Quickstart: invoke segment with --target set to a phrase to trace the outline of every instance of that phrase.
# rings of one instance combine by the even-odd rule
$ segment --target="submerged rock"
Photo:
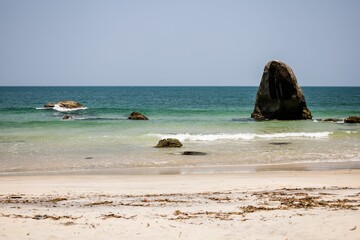
[[[346,123],[360,123],[360,116],[351,116],[347,118],[343,121]]]
[[[270,61],[265,66],[263,74],[257,94],[254,110],[251,117],[257,120],[273,119],[284,120],[290,120],[311,119],[312,117],[311,113],[306,105],[305,98],[303,93],[297,82],[296,76],[290,66],[280,61]]]
[[[292,143],[290,142],[272,142],[268,144],[275,145],[288,145]]]
[[[204,152],[190,151],[185,151],[180,155],[184,155],[199,156],[203,156],[207,154]]]
[[[171,138],[166,138],[168,139],[164,139],[160,140],[156,147],[157,148],[179,148],[183,146],[181,142],[177,139]]]
[[[326,118],[328,119],[324,119],[321,121],[328,122],[338,122],[343,121],[343,119],[335,118]]]
[[[129,120],[148,120],[148,118],[144,115],[138,112],[132,112],[128,117]]]

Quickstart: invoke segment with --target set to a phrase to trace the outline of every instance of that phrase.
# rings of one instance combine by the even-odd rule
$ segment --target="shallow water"
[[[0,87],[0,169],[2,173],[37,171],[58,171],[116,169],[144,167],[219,166],[233,165],[278,164],[299,162],[360,161],[360,124],[344,124],[341,119],[353,115],[360,115],[360,88],[330,88],[308,87],[302,88],[314,119],[340,118],[339,122],[324,122],[316,120],[300,121],[272,121],[256,122],[249,118],[254,105],[257,88],[253,87]],[[42,109],[43,104],[66,99],[75,100],[85,105],[87,109],[69,112]],[[181,149],[158,149],[154,147],[160,138],[173,137],[180,139],[184,145]],[[140,111],[151,119],[148,121],[130,121],[125,119],[133,111]],[[208,153],[201,156],[185,156],[180,153],[185,151],[194,151]],[[73,116],[73,120],[61,120],[65,113]]]

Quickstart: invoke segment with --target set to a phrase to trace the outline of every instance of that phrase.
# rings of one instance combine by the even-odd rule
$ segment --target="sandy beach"
[[[36,176],[0,176],[0,239],[360,239],[360,170],[333,170],[331,171],[269,171],[233,174],[165,175],[70,175]]]

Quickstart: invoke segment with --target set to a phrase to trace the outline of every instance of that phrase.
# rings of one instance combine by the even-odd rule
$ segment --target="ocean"
[[[123,171],[127,169],[141,169],[145,172],[152,169],[171,168],[198,169],[212,167],[212,171],[228,166],[228,170],[239,169],[243,166],[259,166],[276,164],[342,162],[354,162],[360,160],[360,124],[346,124],[341,120],[349,116],[360,115],[360,87],[302,87],[309,108],[313,116],[313,120],[296,121],[255,121],[250,118],[255,102],[257,87],[0,87],[0,174],[76,172],[97,171]],[[62,100],[74,100],[86,105],[86,109],[69,112],[42,109],[44,104]],[[179,138],[183,144],[183,148],[163,149],[153,148],[161,138]],[[139,111],[148,117],[150,121],[131,121],[126,119],[132,111]],[[201,152],[206,155],[196,156],[181,155],[185,151]],[[334,122],[324,122],[325,118],[339,118]],[[66,113],[74,118],[70,120],[61,119]]]

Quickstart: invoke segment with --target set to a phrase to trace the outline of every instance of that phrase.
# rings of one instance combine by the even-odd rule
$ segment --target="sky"
[[[303,0],[299,1],[277,0],[219,0],[215,1],[209,0],[154,0],[150,1],[94,0],[0,0],[0,86],[258,86],[266,63],[271,60],[278,59],[290,65],[294,71],[301,86],[360,86],[360,76],[358,72],[360,61],[360,0]]]

